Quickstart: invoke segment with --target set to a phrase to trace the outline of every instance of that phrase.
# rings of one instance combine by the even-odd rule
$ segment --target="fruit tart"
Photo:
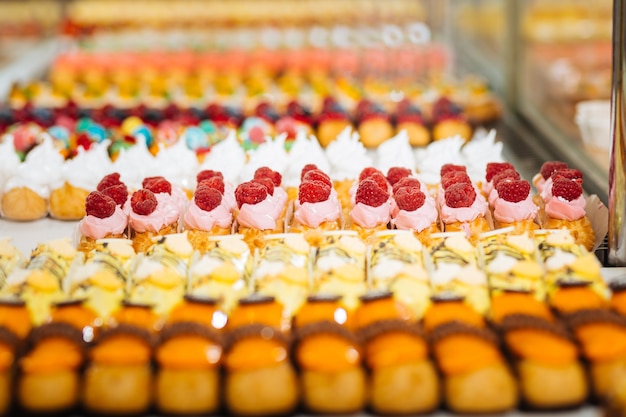
[[[367,383],[365,371],[362,367],[363,353],[361,346],[353,332],[351,316],[340,304],[340,296],[318,294],[308,297],[306,302],[295,317],[294,322],[295,341],[294,352],[295,361],[300,371],[299,375],[303,405],[309,411],[315,413],[333,413],[338,414],[359,412],[366,406],[367,396]]]

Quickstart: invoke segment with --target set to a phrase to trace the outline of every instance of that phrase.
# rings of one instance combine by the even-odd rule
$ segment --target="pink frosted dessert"
[[[202,182],[208,180],[215,181],[219,181],[223,184],[221,192],[223,194],[223,198],[224,202],[231,212],[237,208],[237,204],[235,198],[235,189],[233,185],[229,183],[224,181],[222,172],[211,170],[203,170],[198,173],[196,178],[198,186],[199,187]],[[219,178],[219,180],[210,180],[215,177]]]
[[[288,198],[287,192],[282,188],[282,176],[278,171],[274,171],[267,167],[261,167],[256,170],[254,174],[253,181],[258,180],[267,179],[271,180],[274,188],[273,191],[272,196],[276,201],[280,205],[284,207],[287,202]]]
[[[86,216],[79,222],[79,230],[82,236],[95,240],[115,236],[123,236],[127,230],[128,222],[128,218],[119,205],[110,197],[98,191],[94,191],[87,196],[86,203]]]
[[[541,194],[546,187],[546,183],[551,176],[553,172],[564,169],[569,168],[565,162],[557,161],[547,161],[543,163],[539,173],[534,176],[532,180],[533,184],[539,193]]]
[[[389,223],[391,216],[391,205],[390,196],[386,189],[379,186],[375,180],[371,177],[360,182],[355,195],[355,201],[356,203],[350,212],[350,216],[354,224],[366,229],[371,229],[385,226]]]
[[[486,170],[485,181],[482,185],[482,190],[483,194],[489,196],[492,192],[495,187],[493,180],[495,176],[506,170],[510,169],[514,170],[513,165],[508,162],[491,162],[486,165]]]
[[[236,217],[239,225],[253,229],[262,230],[273,230],[280,229],[279,219],[282,215],[284,208],[284,204],[282,204],[269,193],[267,187],[261,183],[251,181],[240,184],[235,191],[235,195],[239,209]]]
[[[402,187],[394,195],[394,199],[397,203],[398,209],[397,213],[393,215],[391,222],[397,229],[406,230],[411,230],[416,232],[420,232],[431,227],[437,221],[438,217],[435,200],[425,194],[418,187]]]
[[[582,194],[570,201],[566,197],[560,196],[555,196],[548,201],[545,206],[545,211],[548,216],[555,219],[573,221],[583,218],[586,214],[586,200]]]
[[[294,221],[310,228],[316,228],[326,222],[339,222],[341,215],[341,205],[336,194],[332,192],[332,186],[328,183],[316,180],[306,180],[299,186],[298,197],[295,203]]]
[[[399,189],[407,187],[416,187],[420,189],[425,195],[425,196],[429,196],[429,192],[428,188],[425,183],[421,182],[416,178],[411,176],[407,176],[400,179],[393,184],[392,189],[392,195],[395,196]],[[396,216],[399,210],[395,198],[391,198],[391,216],[394,217]]]
[[[349,190],[350,201],[352,205],[356,204],[355,198],[358,187],[364,179],[373,179],[381,188],[385,190],[390,194],[392,193],[392,187],[387,180],[387,178],[383,175],[381,171],[373,167],[368,167],[363,169],[359,175],[358,181],[354,182]]]
[[[133,230],[140,233],[147,232],[159,233],[163,228],[176,226],[180,216],[180,209],[174,199],[166,193],[162,193],[154,194],[151,190],[141,189],[132,194],[131,200],[131,209],[129,215],[129,223]]]
[[[202,186],[197,189],[193,200],[189,205],[183,217],[185,228],[206,231],[211,231],[216,227],[224,229],[230,228],[233,218],[232,214],[222,195],[218,190],[206,186]]]
[[[533,201],[530,195],[530,184],[524,180],[507,180],[499,183],[497,187],[497,191],[500,196],[495,203],[494,212],[494,216],[497,222],[509,224],[510,223],[521,222],[525,220],[535,220],[539,209]]]
[[[445,202],[440,208],[440,215],[442,220],[445,224],[449,224],[457,222],[464,223],[471,222],[480,217],[484,217],[488,211],[488,205],[485,199],[475,191],[475,187],[471,184],[467,183],[458,183],[450,186],[446,189],[444,196]]]

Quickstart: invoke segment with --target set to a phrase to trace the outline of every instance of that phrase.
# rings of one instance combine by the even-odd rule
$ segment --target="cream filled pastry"
[[[535,221],[539,209],[530,196],[530,184],[524,180],[507,180],[499,183],[496,190],[499,196],[495,203],[494,210],[494,217],[498,228],[513,226],[516,233],[521,233],[525,231],[530,231],[540,228]]]
[[[274,198],[272,194],[274,190],[272,181],[268,179],[263,180],[256,179],[261,182],[250,181],[240,184],[235,191],[235,195],[239,209],[236,215],[238,226],[238,232],[244,236],[244,240],[250,245],[251,249],[255,247],[263,247],[265,243],[263,237],[267,233],[279,233],[284,231],[284,203],[281,205],[280,199]]]
[[[188,231],[189,239],[194,249],[204,252],[208,251],[209,244],[208,237],[216,235],[225,235],[230,233],[232,228],[233,216],[219,189],[214,188],[207,182],[202,182],[196,190],[193,200],[183,216],[184,229]],[[216,187],[220,186],[219,180],[215,180],[210,183],[216,183]],[[223,190],[223,181],[220,188]]]
[[[153,237],[169,234],[176,233],[180,214],[179,206],[175,202],[167,193],[154,193],[147,189],[141,189],[132,194],[130,203],[129,222],[132,232],[133,246],[137,252],[144,252],[153,244]]]

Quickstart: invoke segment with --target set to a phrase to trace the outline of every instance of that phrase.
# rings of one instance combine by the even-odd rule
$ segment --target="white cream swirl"
[[[333,180],[337,180],[356,179],[364,168],[372,166],[373,162],[362,143],[360,142],[358,134],[354,133],[349,126],[339,134],[336,140],[332,141],[326,149],[326,156],[331,166],[330,175]]]
[[[214,145],[206,156],[199,170],[204,170],[209,169],[221,172],[225,182],[229,182],[233,184],[238,184],[240,174],[246,163],[246,156],[243,149],[237,140],[235,131],[230,131],[226,139]]]
[[[179,140],[171,146],[166,146],[162,143],[159,147],[159,151],[156,157],[156,164],[158,165],[160,174],[173,184],[188,190],[195,189],[195,177],[198,170],[198,161],[194,152],[187,147],[186,141]]]
[[[65,161],[62,170],[62,177],[60,182],[52,185],[53,189],[62,187],[65,181],[75,187],[90,191],[95,190],[100,180],[105,176],[112,172],[113,166],[108,154],[108,148],[110,141],[106,140],[100,143],[94,143],[89,150],[85,150],[82,146],[78,148],[77,155],[72,159]]]

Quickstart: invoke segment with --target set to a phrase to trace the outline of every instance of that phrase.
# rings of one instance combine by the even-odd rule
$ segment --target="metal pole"
[[[624,112],[625,99],[624,82],[624,76],[626,69],[625,52],[624,48],[626,44],[626,0],[614,0],[613,11],[613,66],[611,119],[612,125],[612,136],[611,161],[609,173],[609,226],[608,238],[609,252],[608,261],[611,266],[626,266],[626,139],[625,132],[626,120]]]

